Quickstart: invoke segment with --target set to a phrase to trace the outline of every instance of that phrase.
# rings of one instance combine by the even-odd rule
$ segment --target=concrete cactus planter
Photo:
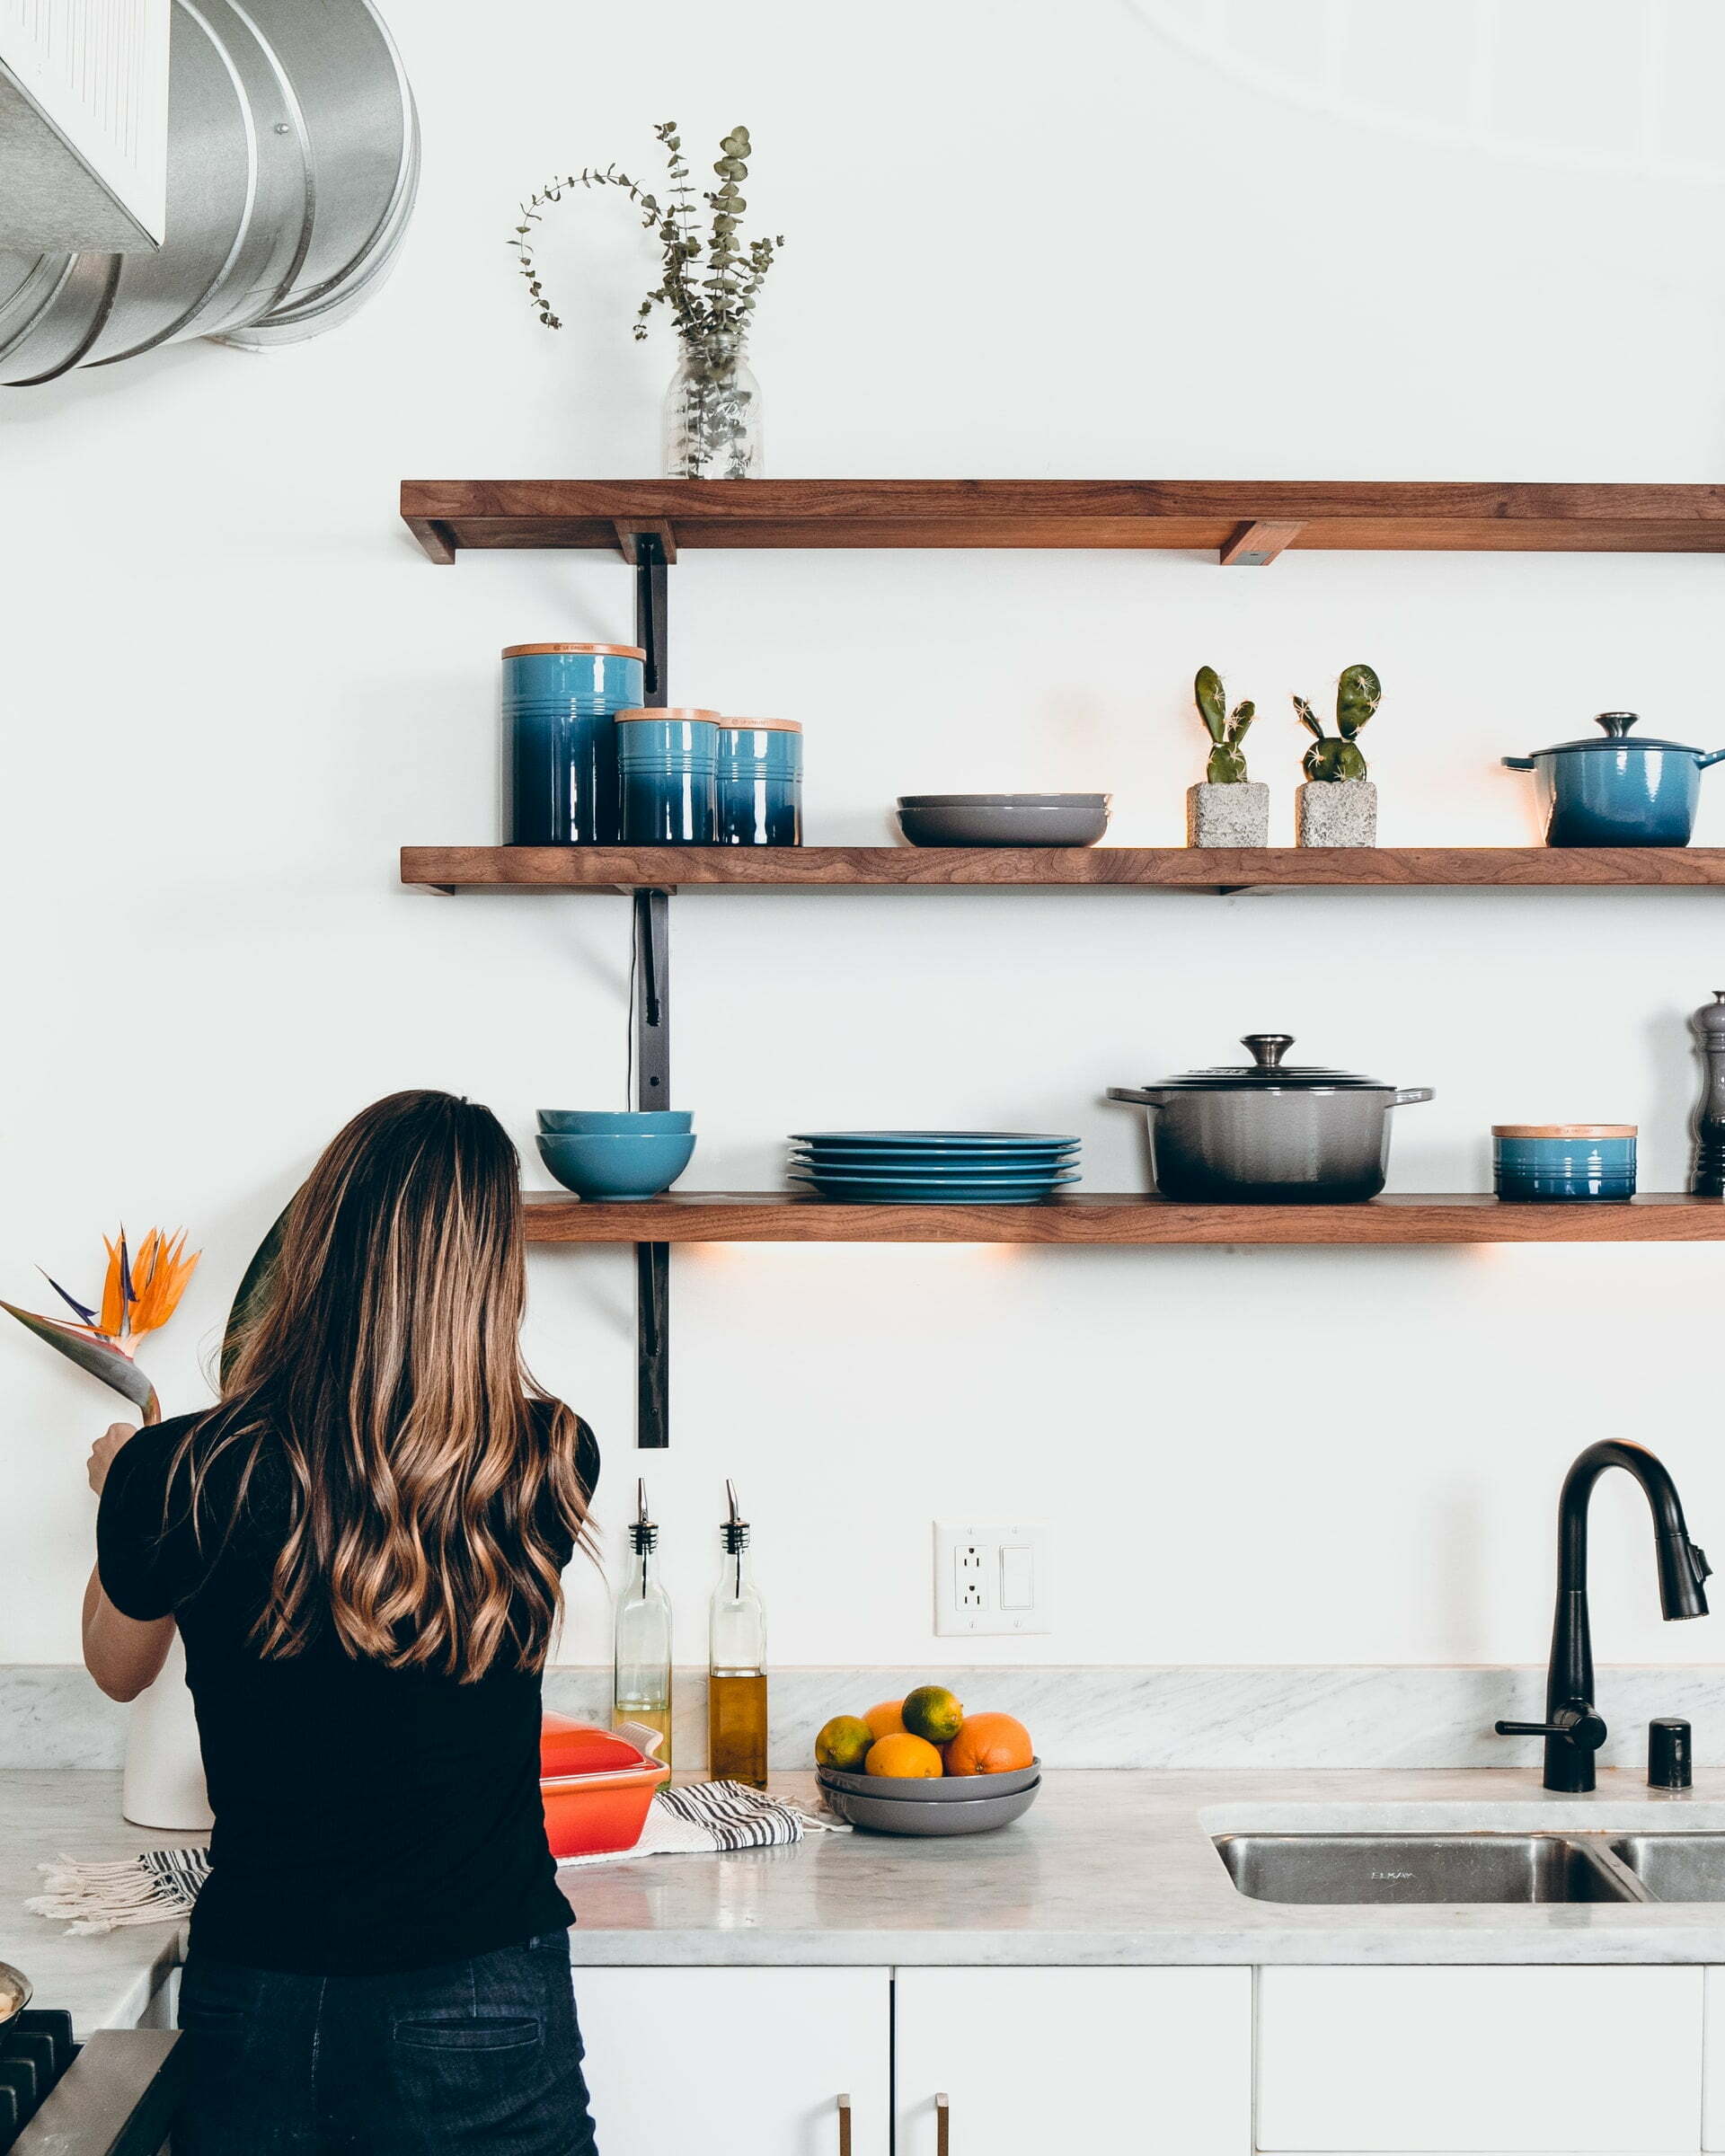
[[[1376,842],[1376,787],[1369,779],[1336,782],[1308,782],[1296,788],[1297,843],[1301,847],[1329,848],[1374,846]]]
[[[1187,789],[1187,845],[1196,848],[1261,848],[1269,844],[1269,787],[1264,782],[1243,782],[1233,783],[1200,782]]]

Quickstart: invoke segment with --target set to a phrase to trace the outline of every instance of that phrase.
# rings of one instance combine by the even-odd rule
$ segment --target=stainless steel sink
[[[1725,1833],[1658,1833],[1614,1837],[1609,1844],[1614,1854],[1635,1874],[1650,1895],[1659,1901],[1725,1902]]]
[[[1251,1898],[1292,1904],[1429,1904],[1633,1902],[1644,1898],[1645,1890],[1612,1859],[1603,1842],[1544,1834],[1481,1833],[1387,1836],[1245,1833],[1217,1835],[1214,1842],[1238,1891]],[[1678,1838],[1717,1844],[1714,1898],[1725,1898],[1725,1836]]]

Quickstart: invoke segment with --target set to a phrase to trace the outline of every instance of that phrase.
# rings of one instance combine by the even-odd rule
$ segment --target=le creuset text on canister
[[[1701,771],[1725,757],[1725,750],[1711,752],[1654,738],[1629,738],[1629,729],[1639,722],[1634,712],[1607,711],[1596,716],[1603,734],[1558,744],[1528,755],[1500,758],[1505,768],[1535,773],[1546,844],[1553,846],[1683,846],[1689,844],[1699,799]]]
[[[802,730],[800,721],[726,716],[719,723],[717,737],[715,804],[717,843],[723,844],[786,846],[801,844]]]
[[[713,844],[719,714],[700,707],[670,707],[658,710],[632,709],[619,712],[616,725],[622,800],[622,836],[624,844]]]
[[[504,717],[509,738],[511,777],[510,844],[518,845],[615,844],[620,835],[619,779],[615,720],[616,712],[641,704],[645,655],[639,648],[590,643],[536,643],[508,647],[502,651]]]
[[[1637,1126],[1626,1124],[1504,1124],[1493,1126],[1494,1184],[1499,1198],[1508,1201],[1628,1199],[1636,1193]]]
[[[1432,1100],[1431,1088],[1397,1088],[1355,1073],[1281,1062],[1293,1037],[1283,1034],[1253,1034],[1242,1038],[1254,1058],[1252,1065],[1192,1071],[1148,1088],[1110,1088],[1110,1098],[1146,1105],[1156,1188],[1165,1197],[1184,1201],[1278,1204],[1363,1201],[1378,1196],[1385,1183],[1392,1109]]]

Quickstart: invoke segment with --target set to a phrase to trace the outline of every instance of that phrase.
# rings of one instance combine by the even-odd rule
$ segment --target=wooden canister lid
[[[536,642],[502,648],[501,657],[506,659],[513,657],[548,654],[615,656],[645,661],[646,652],[641,648],[589,642]]]
[[[771,718],[725,716],[721,722],[727,729],[746,729],[801,734],[803,729],[801,722]]]
[[[1554,1124],[1551,1125],[1504,1124],[1491,1127],[1493,1137],[1537,1138],[1565,1138],[1577,1139],[1635,1137],[1639,1127],[1630,1124]]]
[[[721,716],[717,711],[699,707],[664,707],[654,709],[641,708],[620,711],[614,715],[617,723],[661,720],[672,720],[717,721]]]

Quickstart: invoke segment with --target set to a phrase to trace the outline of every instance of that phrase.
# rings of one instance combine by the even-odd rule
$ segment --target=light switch
[[[1035,1606],[1033,1551],[1028,1544],[1003,1545],[1000,1551],[1000,1607],[1005,1611],[1028,1611]]]

